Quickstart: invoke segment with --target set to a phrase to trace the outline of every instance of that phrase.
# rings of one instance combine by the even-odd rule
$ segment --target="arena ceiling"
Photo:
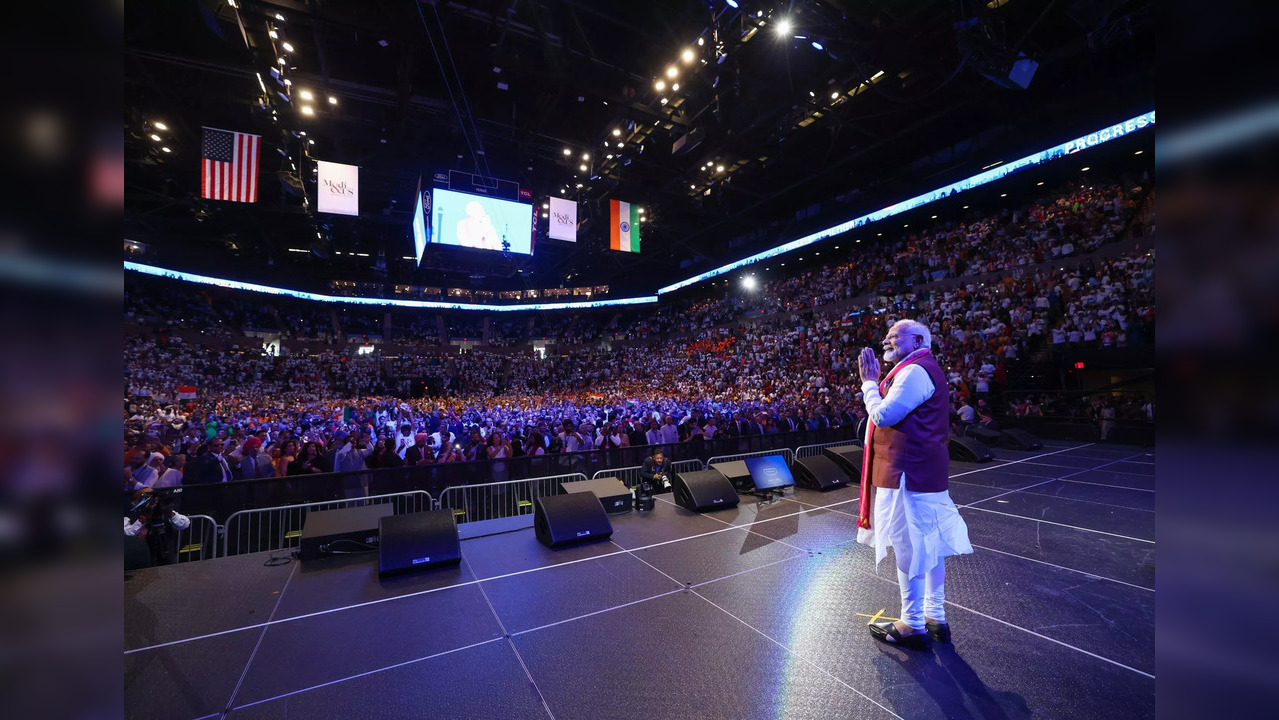
[[[152,0],[126,3],[126,238],[146,243],[157,264],[300,288],[345,279],[454,286],[535,287],[605,283],[641,292],[837,221],[877,204],[972,174],[1003,154],[1028,151],[1154,107],[1153,0],[799,0],[792,2],[657,0],[624,3],[581,0],[422,2],[414,0]],[[539,238],[533,259],[444,249],[431,251],[420,269],[411,259],[411,202],[418,179],[448,168],[519,181],[540,203],[551,194],[576,198],[583,225],[576,244]],[[254,206],[199,200],[200,126],[205,125],[263,135],[261,198]],[[313,159],[360,165],[361,217],[318,215],[302,204],[303,189],[314,197]],[[641,204],[649,216],[639,257],[607,250],[608,198]],[[1007,79],[1013,62],[1023,55],[1039,65],[1025,90]]]

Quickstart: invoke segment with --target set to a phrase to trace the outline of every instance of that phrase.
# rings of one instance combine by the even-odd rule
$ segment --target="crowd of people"
[[[971,422],[1001,414],[1025,415],[1026,398],[994,409],[1012,365],[1058,340],[1108,347],[1152,342],[1154,251],[1146,250],[1086,261],[1069,269],[1018,270],[1046,259],[1094,250],[1115,236],[1135,193],[1108,186],[1030,206],[1001,221],[988,219],[905,239],[872,251],[883,263],[845,262],[775,281],[752,293],[735,290],[647,310],[530,316],[492,322],[489,334],[509,339],[532,330],[532,337],[577,337],[543,360],[531,352],[441,354],[435,324],[424,320],[425,350],[393,357],[340,353],[266,355],[246,337],[224,346],[181,340],[155,330],[192,317],[224,329],[221,338],[232,337],[219,310],[252,302],[187,288],[130,287],[125,316],[144,327],[125,341],[126,482],[194,482],[584,450],[855,425],[865,417],[856,376],[857,352],[877,345],[891,321],[909,316],[931,327],[934,349],[946,373],[956,422]],[[873,295],[853,310],[826,306],[867,295],[864,289],[913,279],[901,294]],[[595,342],[606,331],[657,344],[608,349]],[[995,264],[975,262],[986,245],[1011,272],[983,279]],[[966,281],[938,291],[925,285],[938,272]],[[473,330],[477,314],[447,324]],[[155,461],[165,467],[153,477],[146,469]],[[332,313],[315,310],[332,329]]]

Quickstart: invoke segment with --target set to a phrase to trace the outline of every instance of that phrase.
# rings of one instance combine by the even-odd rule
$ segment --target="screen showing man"
[[[531,255],[532,214],[529,205],[506,200],[439,189],[433,191],[433,241],[442,244]]]

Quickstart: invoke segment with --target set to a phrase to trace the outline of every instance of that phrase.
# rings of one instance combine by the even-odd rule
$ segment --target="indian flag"
[[[629,203],[616,200],[610,200],[610,214],[611,218],[610,235],[610,248],[613,250],[640,253],[640,216],[637,207]]]

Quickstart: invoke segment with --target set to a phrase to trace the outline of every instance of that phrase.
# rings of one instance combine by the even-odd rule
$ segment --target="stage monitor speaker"
[[[974,424],[967,427],[964,433],[965,437],[974,438],[988,446],[994,446],[1000,442],[1000,432],[983,426]]]
[[[1030,433],[1020,429],[1012,428],[1001,432],[1000,437],[1001,445],[1010,449],[1027,450],[1036,450],[1043,447],[1042,443],[1037,437]]]
[[[457,564],[461,561],[459,535],[453,510],[443,509],[382,517],[380,522],[379,565],[379,576]]]
[[[394,508],[388,502],[368,505],[321,511],[312,510],[307,513],[299,541],[299,557],[303,562],[329,556],[335,551],[348,551],[371,548],[378,543],[380,521],[385,516],[392,515]]]
[[[632,492],[617,477],[605,477],[588,480],[561,482],[561,488],[568,493],[584,492],[594,494],[609,514],[628,512],[632,509]]]
[[[574,544],[606,539],[613,533],[613,528],[601,502],[593,492],[578,492],[567,494],[535,498],[535,511],[534,526],[537,539],[547,547],[556,548]]]
[[[741,460],[711,463],[709,468],[719,472],[740,492],[748,492],[754,489],[754,486],[749,469],[745,461]]]
[[[701,471],[677,473],[672,480],[674,500],[677,504],[687,509],[699,512],[735,507],[739,502],[737,491],[725,476],[716,469]]]
[[[795,480],[797,485],[813,490],[824,491],[835,489],[849,485],[852,478],[840,464],[825,456],[817,456],[809,458],[797,459],[793,468]]]
[[[982,443],[970,437],[953,437],[949,437],[949,455],[951,460],[970,462],[983,462],[992,460],[994,456],[988,447]]]
[[[848,445],[825,447],[822,454],[839,465],[860,483],[863,459],[863,448],[858,445]]]

